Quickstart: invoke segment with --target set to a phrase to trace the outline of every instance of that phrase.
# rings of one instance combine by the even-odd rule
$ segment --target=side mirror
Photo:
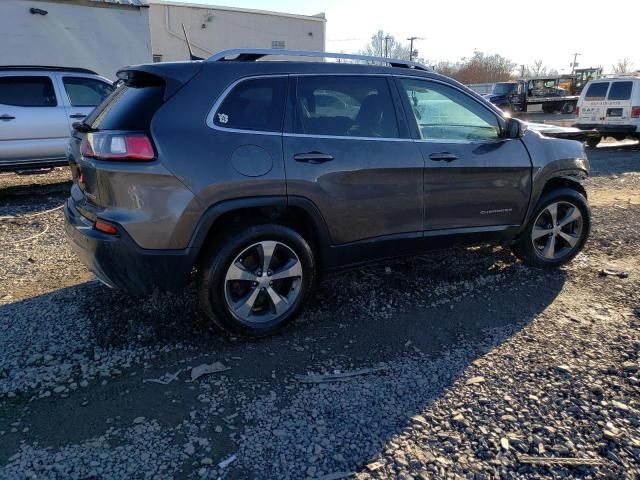
[[[505,137],[508,138],[518,138],[522,136],[526,130],[526,125],[519,120],[512,118],[506,118]]]

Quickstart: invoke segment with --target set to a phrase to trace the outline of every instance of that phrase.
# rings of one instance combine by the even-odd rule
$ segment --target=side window
[[[77,107],[94,107],[98,105],[114,90],[113,86],[97,79],[78,77],[65,77],[63,79],[63,83],[70,105]]]
[[[399,133],[396,115],[386,78],[367,76],[300,76],[297,81],[297,91],[295,129],[296,133],[312,135],[324,135],[350,137],[399,138]]]
[[[48,76],[6,76],[0,78],[0,104],[24,107],[53,107],[58,106],[52,81]]]
[[[225,98],[214,115],[214,124],[222,127],[247,130],[275,132],[281,132],[284,111],[287,77],[267,77],[265,78],[258,78],[241,81]]]
[[[457,89],[438,83],[415,79],[402,79],[401,82],[410,104],[421,134],[422,139],[450,141],[481,141],[494,140],[500,138],[500,126],[496,115]]]

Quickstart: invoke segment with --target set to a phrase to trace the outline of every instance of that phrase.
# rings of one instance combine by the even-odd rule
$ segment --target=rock
[[[314,477],[316,473],[316,467],[314,466],[309,466],[306,471],[306,475],[310,477]]]
[[[383,467],[385,465],[382,463],[377,461],[366,465],[366,468],[370,471],[375,471]]]
[[[54,393],[55,393],[59,394],[64,392],[66,389],[66,387],[62,386],[58,386],[53,389]]]
[[[572,368],[567,365],[563,364],[556,367],[557,372],[558,371],[565,374],[569,374],[572,373]]]
[[[188,443],[184,445],[184,449],[183,449],[186,454],[190,456],[194,454],[195,452],[195,447],[192,443]]]
[[[637,364],[632,362],[624,362],[622,366],[622,367],[625,372],[629,372],[633,373],[638,371],[639,368]]]
[[[469,379],[465,382],[465,385],[472,385],[481,383],[485,382],[485,378],[482,376],[476,376]]]
[[[623,403],[615,400],[614,399],[611,403],[616,409],[627,412],[630,411],[630,407]]]
[[[133,421],[134,424],[140,424],[144,422],[145,421],[145,417],[143,416],[138,416],[140,417],[136,417]]]
[[[503,449],[508,451],[510,448],[510,443],[508,438],[504,437],[502,437],[500,441],[500,443]]]
[[[506,414],[501,416],[501,420],[507,422],[517,422],[517,418],[515,416],[508,414]]]

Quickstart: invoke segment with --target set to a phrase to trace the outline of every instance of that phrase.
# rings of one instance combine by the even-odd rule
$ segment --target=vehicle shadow
[[[160,352],[166,348],[169,352],[149,361],[143,377],[148,378],[182,367],[219,360],[233,368],[224,374],[228,381],[223,404],[227,412],[247,412],[272,390],[277,396],[280,415],[245,421],[247,437],[264,439],[265,456],[272,455],[267,476],[280,477],[287,469],[284,462],[307,463],[308,453],[289,444],[286,437],[274,436],[274,431],[289,428],[283,423],[295,410],[297,438],[314,438],[315,422],[322,418],[325,437],[338,439],[323,446],[323,461],[345,470],[359,469],[388,443],[449,389],[473,361],[521,330],[554,301],[565,281],[564,271],[533,271],[516,262],[508,251],[497,246],[466,249],[452,249],[362,268],[324,279],[314,299],[298,321],[280,335],[257,341],[234,340],[221,335],[199,309],[193,287],[182,294],[159,294],[146,298],[134,298],[91,282],[13,304],[0,307],[0,323],[13,316],[32,315],[37,305],[56,305],[57,313],[49,322],[70,314],[86,318],[88,352],[97,348],[107,352],[130,348],[134,344]],[[119,416],[126,425],[139,416],[158,417],[165,425],[175,425],[189,415],[189,409],[201,405],[196,398],[199,391],[183,381],[164,386],[142,383],[139,376],[113,379],[112,396],[104,389],[97,393],[72,393],[69,397],[36,401],[29,406],[31,428],[25,441],[38,440],[41,446],[57,448],[104,434],[105,418]],[[386,370],[369,377],[366,383],[356,379],[346,382],[352,395],[330,402],[324,390],[302,384],[291,394],[291,380],[296,374],[372,367],[385,364]],[[213,440],[212,458],[222,458],[238,450],[238,445],[227,440],[215,441],[214,419],[200,426]],[[178,407],[166,404],[166,390],[178,390],[181,400]],[[306,403],[291,400],[307,387],[316,401]],[[0,461],[16,451],[0,438]],[[368,422],[366,433],[353,436],[349,430],[362,421]],[[253,473],[236,469],[228,478],[245,478]],[[91,397],[91,408],[78,408],[79,401]],[[185,345],[183,350],[171,349],[177,344]],[[57,427],[51,429],[51,418],[55,418]],[[361,409],[363,398],[367,404],[366,412]]]

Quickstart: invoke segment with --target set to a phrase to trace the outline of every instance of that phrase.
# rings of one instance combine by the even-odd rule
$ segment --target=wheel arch
[[[252,223],[273,223],[289,227],[296,231],[309,243],[316,258],[316,263],[321,271],[324,267],[328,258],[330,239],[326,224],[320,212],[313,202],[303,197],[266,196],[260,197],[241,198],[224,201],[209,207],[202,216],[191,239],[190,246],[193,253],[195,266],[204,253],[208,245],[216,241],[219,236],[233,228]]]

